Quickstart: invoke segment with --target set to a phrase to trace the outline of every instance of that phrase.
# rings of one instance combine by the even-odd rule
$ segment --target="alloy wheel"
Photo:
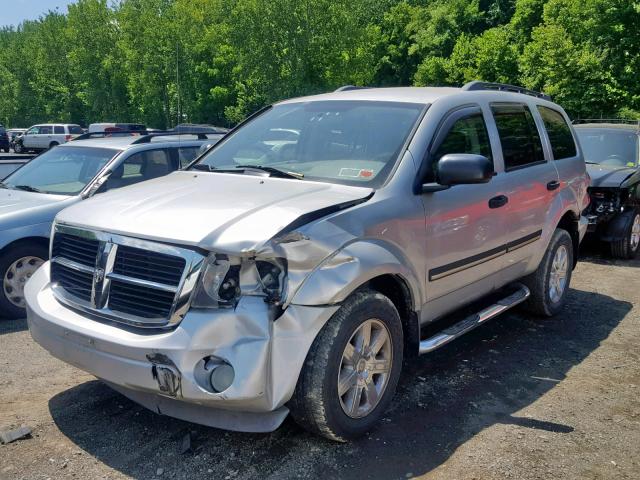
[[[549,297],[552,302],[556,303],[560,301],[566,287],[568,268],[568,248],[564,245],[560,245],[555,254],[552,262],[549,281]]]
[[[393,360],[393,348],[390,333],[384,323],[376,319],[369,319],[359,325],[351,337],[344,350],[338,374],[338,394],[341,406],[345,414],[352,418],[363,418],[373,411],[380,401],[389,382]]]

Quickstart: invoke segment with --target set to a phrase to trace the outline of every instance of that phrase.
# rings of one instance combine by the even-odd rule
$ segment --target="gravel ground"
[[[322,478],[537,479],[640,478],[640,280],[640,261],[622,262],[591,255],[584,259],[575,272],[566,312],[553,320],[539,320],[522,312],[508,313],[433,354],[419,358],[403,377],[392,407],[380,427],[365,438],[349,444],[334,444],[306,433],[289,420],[273,434],[239,434],[198,426],[152,413],[122,397],[92,377],[53,358],[31,340],[24,321],[0,322],[0,427],[26,425],[33,427],[33,437],[0,447],[0,479],[116,478],[214,478],[219,479]],[[185,436],[191,438],[191,448],[182,454]]]

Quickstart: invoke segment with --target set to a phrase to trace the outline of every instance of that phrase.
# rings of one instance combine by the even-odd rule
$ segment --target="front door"
[[[504,195],[502,176],[498,175],[486,184],[454,186],[446,190],[422,194],[427,218],[427,299],[431,306],[425,309],[427,315],[434,318],[451,309],[452,304],[462,304],[484,295],[496,286],[501,263],[500,257],[504,254],[505,228],[501,211],[503,205],[496,206],[495,199]],[[493,160],[493,154],[483,114],[480,107],[467,107],[451,112],[443,122],[439,132],[435,135],[429,158],[432,164],[428,170],[434,173],[438,160],[447,154],[462,153],[481,154]],[[428,173],[433,176],[424,180],[434,182],[433,173]],[[423,317],[423,321],[432,319]]]
[[[40,126],[34,126],[29,129],[24,135],[22,141],[23,147],[26,149],[37,148],[37,136],[39,132]]]

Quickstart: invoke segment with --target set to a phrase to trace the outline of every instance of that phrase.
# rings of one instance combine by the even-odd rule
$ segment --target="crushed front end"
[[[50,262],[38,271],[27,286],[29,328],[34,339],[53,355],[94,375],[133,400],[154,411],[197,423],[231,430],[250,431],[271,431],[278,427],[288,413],[286,404],[293,392],[308,350],[318,332],[339,306],[282,305],[287,267],[286,259],[256,255],[240,256],[215,253],[58,224],[54,228]]]

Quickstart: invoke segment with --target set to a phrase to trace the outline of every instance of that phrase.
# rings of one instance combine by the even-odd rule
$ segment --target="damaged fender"
[[[408,267],[412,263],[405,259],[389,244],[379,240],[372,240],[358,241],[348,244],[326,258],[312,270],[293,292],[288,296],[288,302],[297,305],[331,305],[341,303],[355,290],[373,278],[387,274],[397,275],[405,281],[410,289],[413,303],[412,308],[417,311],[422,301],[423,296],[420,290],[417,274]]]

